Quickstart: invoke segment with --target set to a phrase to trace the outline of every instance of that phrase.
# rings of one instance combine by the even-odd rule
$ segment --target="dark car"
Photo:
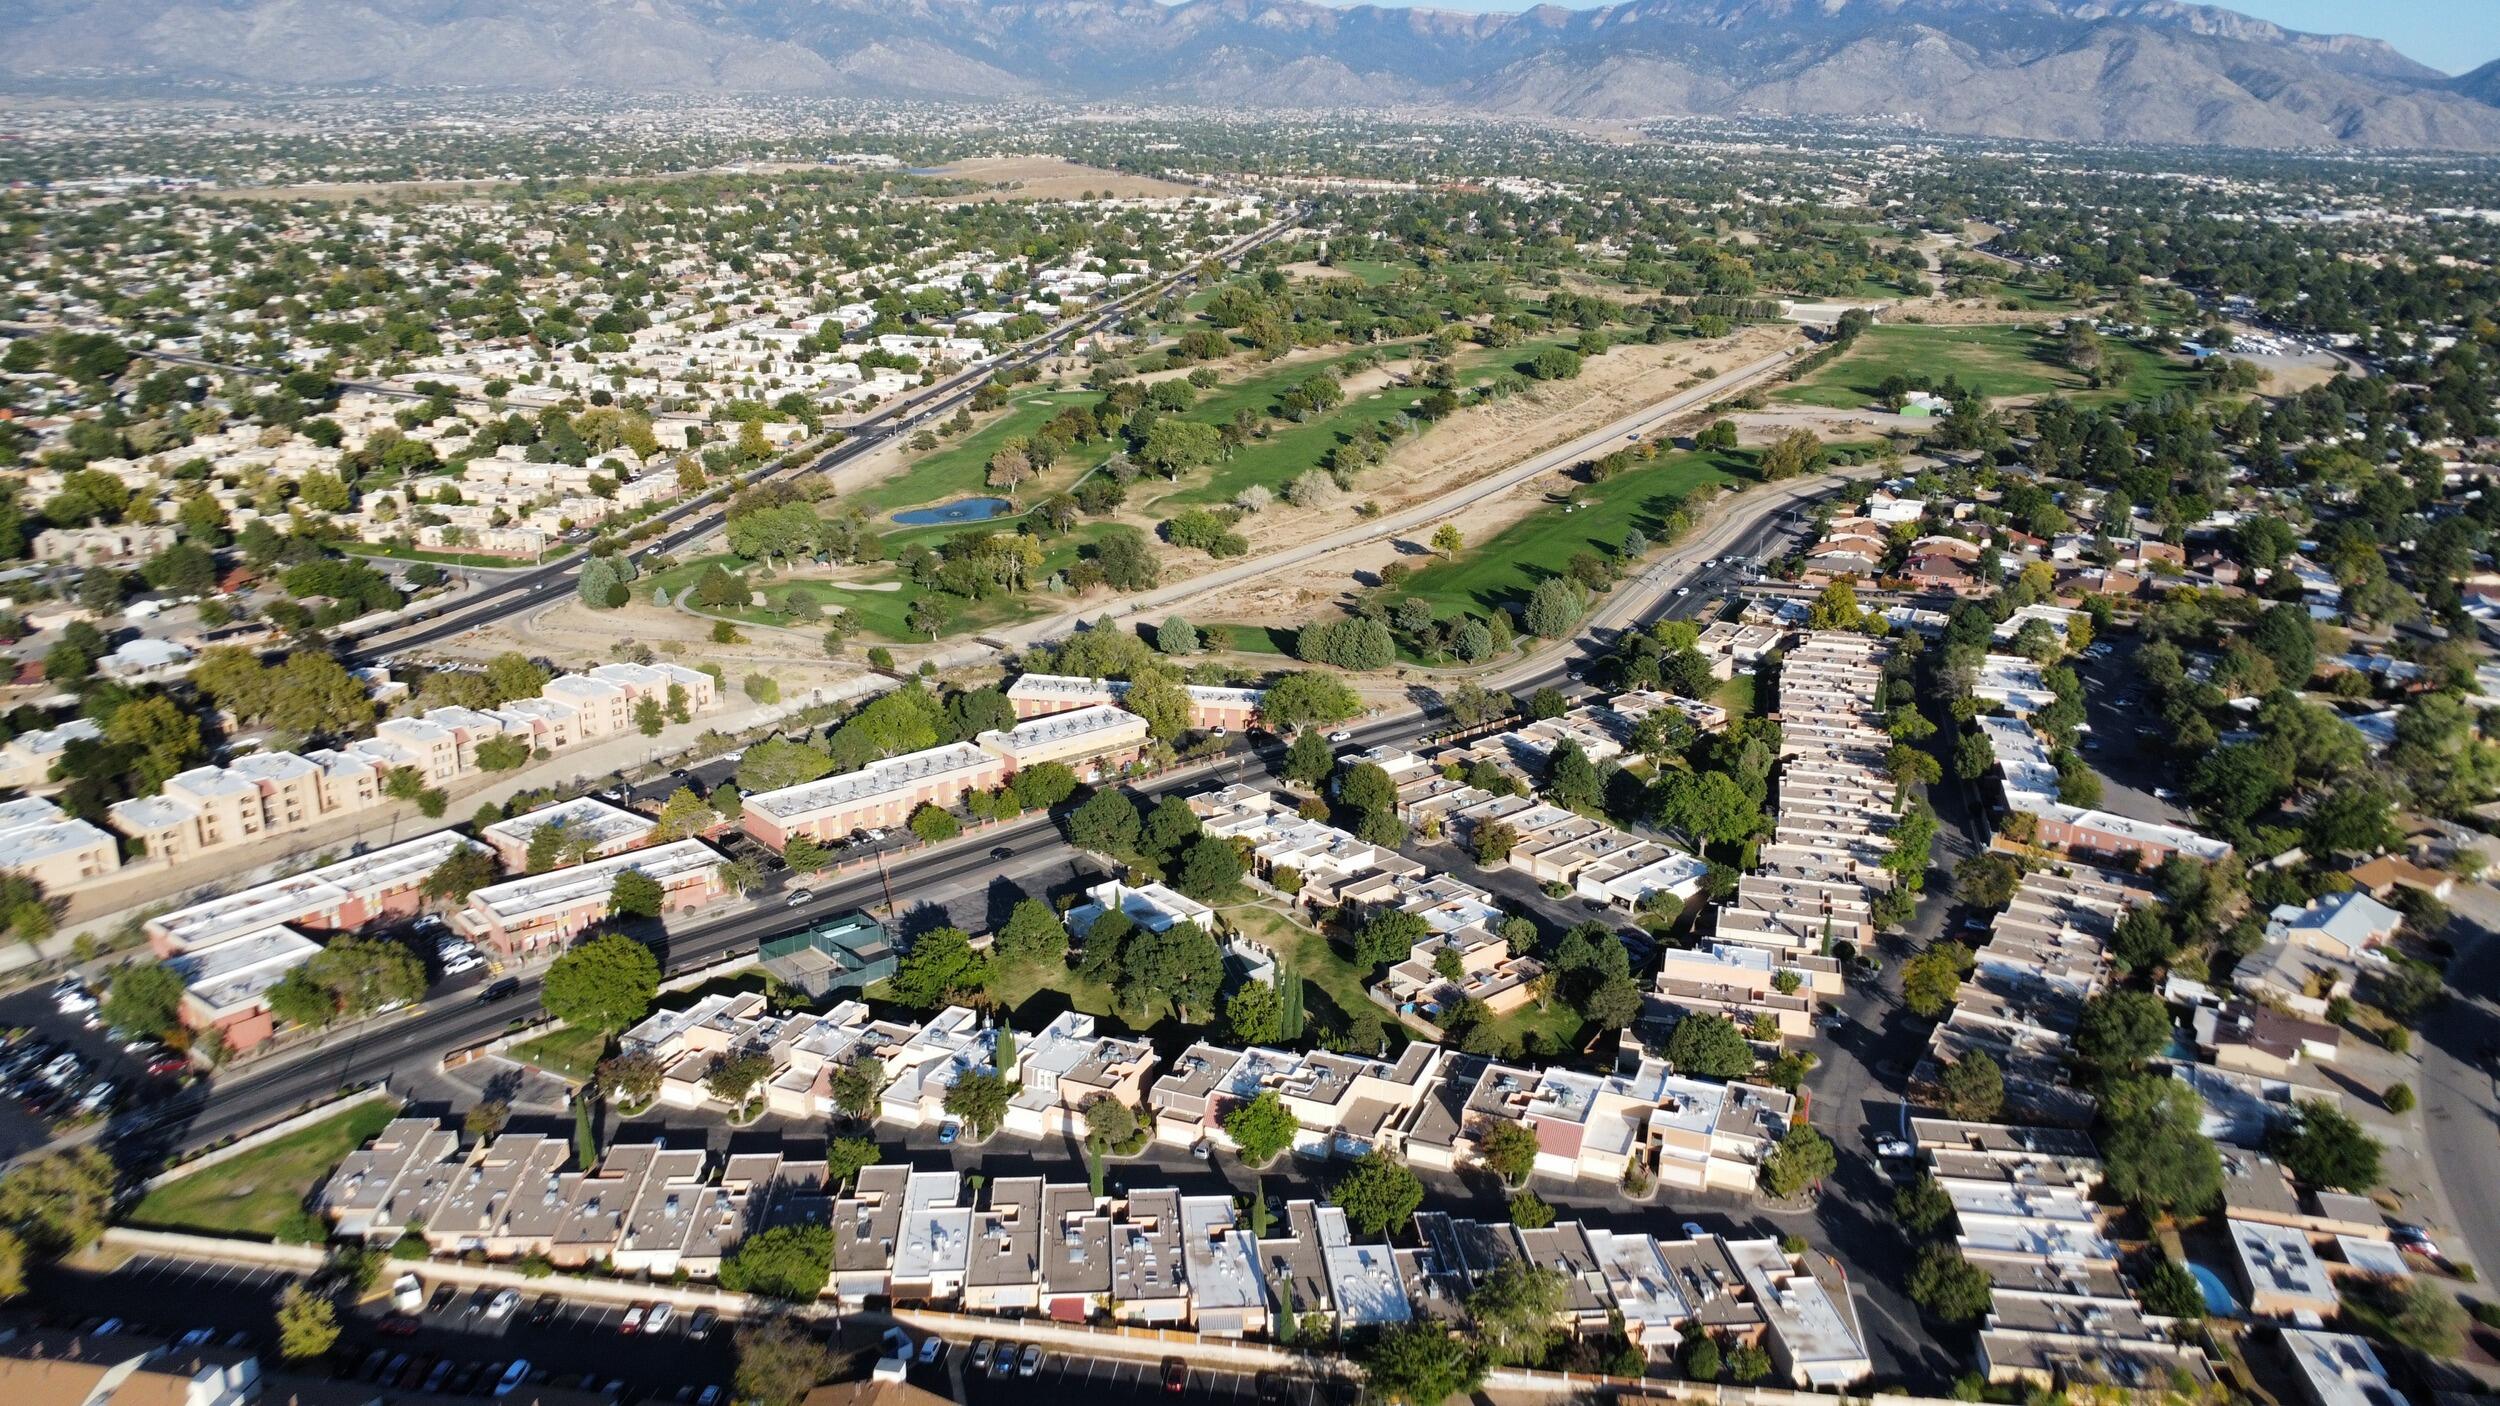
[[[1163,1386],[1167,1393],[1178,1394],[1186,1390],[1188,1379],[1188,1367],[1185,1359],[1177,1356],[1163,1358],[1161,1373]]]
[[[1287,1378],[1280,1372],[1271,1369],[1258,1372],[1255,1378],[1255,1388],[1258,1401],[1264,1406],[1274,1406],[1287,1400],[1288,1396]]]
[[[420,1323],[415,1316],[407,1314],[394,1314],[384,1318],[377,1324],[376,1331],[384,1336],[403,1337],[412,1336],[419,1331]]]
[[[454,1285],[447,1283],[437,1286],[427,1306],[427,1312],[439,1313],[449,1308],[456,1298],[457,1291]]]
[[[552,1294],[542,1294],[533,1304],[527,1319],[531,1326],[542,1327],[552,1321],[560,1306],[559,1296]]]
[[[517,977],[504,977],[493,982],[482,988],[477,998],[478,1003],[483,1004],[497,1002],[513,996],[519,992],[521,984]]]

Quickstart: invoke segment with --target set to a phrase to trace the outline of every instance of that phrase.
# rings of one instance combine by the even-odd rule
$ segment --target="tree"
[[[1135,1111],[1115,1097],[1102,1095],[1085,1104],[1083,1113],[1086,1124],[1088,1145],[1099,1150],[1108,1150],[1126,1145],[1138,1136],[1139,1126]]]
[[[947,1113],[962,1120],[976,1138],[985,1137],[1003,1120],[1010,1094],[1006,1081],[997,1073],[985,1070],[974,1070],[961,1075],[947,1093],[942,1105]]]
[[[1283,1014],[1281,998],[1273,985],[1250,980],[1241,986],[1224,1003],[1223,1014],[1228,1039],[1234,1044],[1246,1047],[1273,1043],[1283,1037]]]
[[[13,1229],[31,1251],[52,1258],[84,1249],[98,1241],[109,1221],[118,1176],[108,1156],[92,1146],[44,1153],[14,1165],[0,1180],[0,1225]]]
[[[1902,990],[1904,1003],[1914,1014],[1931,1019],[1941,1015],[1956,1000],[1962,975],[1972,965],[1969,950],[1957,943],[1937,941],[1905,961],[1902,968]]]
[[[1939,1076],[1939,1096],[1953,1117],[1968,1121],[1983,1121],[1993,1118],[2003,1106],[2004,1088],[2002,1070],[1996,1061],[1983,1050],[1971,1050],[1960,1058],[1945,1065]]]
[[[2021,864],[2009,855],[1983,853],[1964,860],[1956,867],[1953,878],[1955,897],[1963,903],[1978,909],[2000,909],[2010,903],[2023,877]]]
[[[490,1140],[499,1134],[508,1123],[512,1112],[511,1104],[501,1099],[487,1099],[471,1107],[464,1116],[463,1127],[473,1137],[481,1141]]]
[[[841,1365],[828,1346],[803,1327],[786,1318],[772,1317],[738,1329],[735,1338],[736,1360],[733,1383],[736,1398],[762,1406],[794,1406],[815,1387],[833,1377]]]
[[[1431,934],[1429,924],[1419,915],[1400,909],[1385,909],[1372,918],[1357,935],[1354,944],[1354,953],[1357,963],[1368,969],[1405,960],[1416,945]]]
[[[282,1292],[275,1313],[281,1356],[289,1362],[302,1362],[321,1357],[330,1352],[340,1335],[334,1303],[326,1296],[314,1292],[300,1282],[288,1284]]]
[[[633,717],[635,725],[643,736],[656,737],[665,729],[666,721],[662,705],[656,697],[646,695],[636,703]]]
[[[168,698],[160,695],[130,701],[115,711],[105,730],[105,739],[125,755],[133,790],[142,794],[159,790],[168,779],[191,766],[203,754],[199,723]]]
[[[1578,582],[1567,577],[1556,576],[1540,582],[1532,591],[1522,616],[1522,623],[1530,633],[1544,639],[1559,639],[1568,636],[1576,627],[1588,604],[1586,592]]]
[[[1175,615],[1167,618],[1155,631],[1155,648],[1162,654],[1176,656],[1194,654],[1202,647],[1199,632],[1183,617]]]
[[[754,1051],[716,1055],[706,1073],[705,1084],[709,1095],[734,1111],[745,1108],[757,1087],[773,1074],[774,1066],[768,1055]]]
[[[828,1092],[838,1110],[855,1121],[864,1122],[872,1121],[879,1109],[886,1080],[883,1064],[874,1058],[862,1057],[847,1061],[835,1069],[828,1081]]]
[[[1680,1019],[1669,1036],[1664,1056],[1678,1073],[1718,1079],[1735,1079],[1751,1072],[1756,1062],[1752,1048],[1731,1020],[1713,1013],[1691,1013]]]
[[[1245,872],[1240,854],[1231,841],[1213,836],[1202,836],[1186,850],[1174,885],[1179,891],[1202,902],[1215,902],[1234,894]]]
[[[500,876],[493,854],[482,846],[465,846],[449,855],[429,872],[419,889],[424,897],[450,904],[463,904],[476,889],[495,883]]]
[[[919,1009],[934,1009],[949,1004],[955,993],[982,989],[987,979],[984,961],[972,951],[969,936],[957,927],[943,926],[921,934],[902,958],[889,982],[894,1000]]]
[[[609,899],[609,916],[619,918],[657,918],[664,909],[666,893],[657,880],[637,869],[628,868],[618,871],[612,882]]]
[[[2298,1117],[2276,1127],[2268,1138],[2268,1149],[2298,1180],[2315,1189],[2333,1188],[2363,1195],[2379,1184],[2381,1145],[2344,1111],[2322,1100],[2305,1100],[2298,1105]]]
[[[1533,1190],[1523,1188],[1513,1193],[1508,1199],[1509,1216],[1515,1226],[1523,1230],[1536,1230],[1548,1228],[1554,1224],[1556,1217],[1555,1209]]]
[[[2155,1249],[2152,1263],[2135,1285],[2137,1296],[2148,1313],[2163,1317],[2190,1320],[2201,1319],[2207,1314],[2207,1305],[2200,1285],[2190,1270],[2165,1253]]]
[[[1470,838],[1473,857],[1479,866],[1490,869],[1506,864],[1514,851],[1520,837],[1516,828],[1502,821],[1485,821],[1474,825]]]
[[[647,1051],[637,1050],[618,1054],[600,1062],[596,1072],[596,1083],[609,1099],[628,1107],[638,1108],[649,1104],[656,1095],[666,1071],[656,1056]]]
[[[1424,1197],[1424,1186],[1412,1170],[1387,1150],[1375,1148],[1363,1155],[1330,1191],[1329,1201],[1344,1211],[1351,1222],[1369,1239],[1402,1232]]]
[[[1439,1322],[1427,1320],[1397,1324],[1383,1332],[1362,1355],[1367,1395],[1389,1406],[1442,1406],[1450,1397],[1474,1393],[1484,1382],[1488,1365],[1473,1344],[1454,1336]]]
[[[0,1227],[0,1303],[24,1296],[26,1288],[25,1279],[27,1247],[24,1241],[14,1230]]]
[[[940,843],[959,836],[962,830],[961,823],[953,813],[931,803],[923,802],[908,818],[907,824],[915,836],[930,844]]]
[[[1837,1167],[1836,1151],[1828,1139],[1809,1125],[1800,1123],[1789,1128],[1775,1147],[1764,1159],[1761,1177],[1764,1188],[1770,1195],[1782,1199],[1792,1198],[1832,1173]]]
[[[1137,854],[1143,828],[1136,807],[1127,796],[1115,789],[1105,789],[1096,792],[1067,816],[1066,824],[1070,843],[1080,848],[1115,857],[1125,857]]]
[[[745,1237],[721,1264],[719,1274],[720,1286],[733,1292],[759,1294],[800,1303],[812,1302],[827,1288],[836,1240],[829,1224],[792,1224],[776,1226]]]
[[[1895,1220],[1912,1236],[1923,1236],[1933,1233],[1955,1215],[1955,1206],[1950,1196],[1931,1172],[1922,1172],[1915,1182],[1902,1186],[1894,1193],[1893,1204]]]
[[[993,959],[1007,963],[1064,963],[1070,944],[1068,931],[1063,921],[1046,902],[1028,898],[1016,902],[1007,922],[996,933],[993,943]]]
[[[1689,1379],[1701,1382],[1715,1382],[1723,1370],[1723,1355],[1715,1337],[1706,1331],[1695,1331],[1685,1335],[1682,1347],[1681,1367]]]
[[[1138,931],[1123,944],[1119,957],[1119,999],[1124,1008],[1149,1010],[1167,999],[1183,1022],[1192,1022],[1212,1013],[1223,978],[1223,953],[1211,934],[1192,924],[1176,924],[1163,931]]]
[[[1324,735],[1315,729],[1306,729],[1296,735],[1288,749],[1283,771],[1288,780],[1306,787],[1315,787],[1325,780],[1336,764],[1333,748]]]
[[[2200,1130],[2204,1106],[2191,1087],[2169,1078],[2128,1077],[2103,1085],[2103,1117],[2107,1128],[2101,1140],[2108,1183],[2122,1201],[2148,1214],[2159,1212],[2188,1216],[2202,1214],[2220,1199],[2224,1183],[2219,1155]]]
[[[605,933],[579,944],[557,958],[543,979],[542,998],[547,1012],[566,1023],[613,1031],[628,1027],[648,1013],[661,976],[657,959],[647,945],[623,934]]]
[[[1328,726],[1352,717],[1363,708],[1361,700],[1342,680],[1330,674],[1306,670],[1285,674],[1270,685],[1259,702],[1260,722],[1279,733],[1307,726]]]
[[[1799,429],[1788,432],[1762,452],[1758,464],[1759,474],[1764,481],[1777,481],[1813,471],[1821,465],[1824,457],[1824,448],[1821,442],[1810,430]]]
[[[2131,1070],[2162,1050],[2171,1036],[2168,1012],[2160,998],[2147,992],[2120,988],[2108,990],[2086,1003],[2076,1035],[2077,1052],[2105,1070]]]
[[[1726,1354],[1728,1373],[1731,1379],[1739,1385],[1750,1385],[1766,1379],[1775,1368],[1768,1352],[1758,1344],[1747,1342],[1738,1344]]]
[[[1435,532],[1431,540],[1431,547],[1445,559],[1453,557],[1464,545],[1464,534],[1452,523],[1444,523]]]
[[[116,1030],[160,1038],[180,1027],[180,1004],[187,984],[177,969],[159,962],[147,962],[125,968],[114,974],[103,1001],[100,1014]]]
[[[1935,1242],[1923,1249],[1907,1281],[1912,1301],[1941,1322],[1958,1325],[1980,1321],[1992,1308],[1992,1290],[1987,1274],[1964,1259],[1958,1247],[1950,1242]]]
[[[828,1184],[837,1189],[847,1184],[864,1168],[877,1164],[881,1159],[881,1151],[874,1139],[861,1137],[840,1137],[830,1139],[827,1146]]]
[[[1552,1348],[1557,1332],[1556,1317],[1567,1301],[1565,1279],[1559,1271],[1526,1259],[1506,1258],[1481,1282],[1467,1298],[1468,1319],[1480,1346],[1497,1362],[1518,1365],[1538,1365]]]
[[[1480,1164],[1493,1171],[1509,1185],[1523,1186],[1533,1173],[1539,1145],[1535,1132],[1524,1123],[1505,1120],[1494,1123],[1478,1141],[1477,1157]]]
[[[1245,1162],[1253,1166],[1264,1165],[1291,1145],[1300,1128],[1298,1119],[1273,1090],[1267,1090],[1223,1116],[1221,1125]]]

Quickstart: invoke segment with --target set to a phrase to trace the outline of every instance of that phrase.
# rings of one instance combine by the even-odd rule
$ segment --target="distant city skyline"
[[[2218,6],[2277,23],[2287,28],[2321,34],[2353,34],[2382,39],[2415,60],[2450,74],[2464,73],[2500,57],[2500,0],[2407,0],[2404,4],[2359,6],[2352,0],[2232,0]],[[1368,3],[1478,12],[1519,11],[1532,7],[1526,0],[1325,0],[1340,6]],[[1544,0],[1572,8],[1594,8],[1618,0]]]

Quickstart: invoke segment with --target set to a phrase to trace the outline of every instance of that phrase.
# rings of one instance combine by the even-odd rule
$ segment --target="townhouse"
[[[1004,1124],[1007,1131],[1035,1137],[1080,1136],[1086,1131],[1085,1110],[1104,1099],[1135,1110],[1145,1103],[1145,1081],[1160,1060],[1150,1043],[1097,1033],[1094,1017],[1070,1010],[1057,1016],[1038,1035],[1017,1042],[1014,1066],[1007,1073],[1013,1087]]]
[[[1376,1146],[1397,1147],[1400,1127],[1424,1098],[1446,1052],[1439,1046],[1418,1042],[1404,1047],[1393,1061],[1320,1051],[1293,1052],[1260,1047],[1235,1050],[1201,1041],[1189,1046],[1147,1090],[1146,1105],[1157,1140],[1190,1147],[1203,1142],[1233,1146],[1222,1126],[1223,1115],[1265,1093],[1274,1092],[1299,1123],[1294,1148],[1310,1155],[1356,1157]]]
[[[2208,1384],[2215,1376],[2200,1350],[2173,1341],[2173,1321],[2144,1312],[2121,1273],[2119,1245],[2106,1233],[2106,1211],[2093,1198],[2103,1167],[2088,1136],[2078,1130],[1913,1118],[1908,1129],[1937,1184],[1953,1203],[1957,1249],[1991,1282],[1991,1309],[1979,1328],[1977,1351],[1980,1369],[1991,1383],[2056,1387],[2069,1384],[2168,1385],[2177,1373]]]
[[[2367,894],[2357,890],[2326,895],[2305,905],[2279,904],[2268,916],[2263,945],[2234,968],[2233,983],[2239,990],[2263,1002],[2279,1004],[2305,1017],[2322,1018],[2333,999],[2351,994],[2364,967],[2385,964],[2381,950],[2399,931],[2404,915]]]
[[[1694,948],[1669,948],[1660,955],[1661,968],[1646,999],[1643,1025],[1669,1028],[1686,1014],[1703,1013],[1723,1016],[1756,1040],[1776,1048],[1785,1040],[1811,1038],[1816,1012],[1824,999],[1839,994],[1843,984],[1840,964],[1832,958],[1728,942],[1706,941]],[[1762,1042],[1753,1033],[1766,1026],[1777,1038]]]
[[[1991,747],[2002,802],[2008,811],[2032,816],[2034,844],[2070,853],[2079,859],[2131,861],[2149,870],[2175,854],[2211,863],[2232,853],[2231,845],[2183,826],[2139,819],[2061,802],[2057,769],[2048,745],[2027,722],[2014,717],[1982,716],[1974,723]]]

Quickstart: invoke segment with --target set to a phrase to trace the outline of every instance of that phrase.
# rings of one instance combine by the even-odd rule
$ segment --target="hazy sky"
[[[2232,0],[2225,6],[2296,29],[2325,33],[2356,33],[2384,39],[2415,60],[2457,74],[2500,57],[2500,0]],[[1529,0],[1414,0],[1438,8],[1470,10],[1520,10],[1528,7]],[[1603,0],[1552,0],[1578,8],[1590,8]]]

